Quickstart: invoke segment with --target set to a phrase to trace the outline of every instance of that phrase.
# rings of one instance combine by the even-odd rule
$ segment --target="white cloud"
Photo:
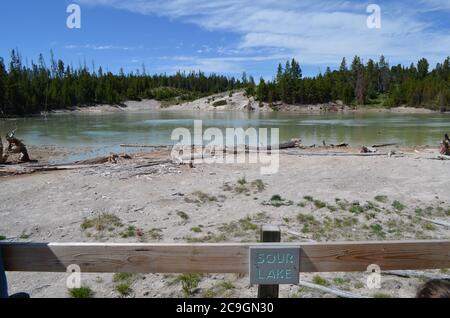
[[[414,3],[409,2],[377,1],[382,10],[382,29],[368,29],[366,23],[367,18],[366,7],[368,3],[354,0],[341,1],[321,0],[304,0],[300,1],[284,0],[119,0],[79,0],[80,4],[108,6],[141,14],[162,16],[193,24],[208,30],[233,32],[239,35],[240,41],[231,48],[227,47],[226,52],[238,52],[245,50],[263,55],[269,49],[280,52],[286,52],[280,56],[296,56],[303,64],[338,64],[343,56],[350,57],[357,54],[365,58],[374,58],[384,53],[392,62],[408,64],[423,56],[428,57],[434,63],[446,57],[450,51],[450,38],[448,29],[438,29],[430,22],[424,22],[419,13],[437,10],[450,10],[450,0],[420,0]],[[213,66],[217,70],[227,67],[238,61],[201,59],[192,66]],[[240,57],[251,62],[251,57]]]
[[[99,45],[89,44],[79,45],[69,44],[71,45],[66,45],[62,48],[69,49],[87,49],[103,51],[104,50],[117,50],[130,51],[138,49],[140,49],[143,47],[128,47],[124,46],[104,45]]]

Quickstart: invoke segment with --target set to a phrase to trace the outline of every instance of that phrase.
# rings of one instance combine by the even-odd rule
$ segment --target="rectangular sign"
[[[268,285],[291,284],[299,284],[300,248],[266,247],[262,248],[258,247],[250,247],[250,283],[253,285]]]

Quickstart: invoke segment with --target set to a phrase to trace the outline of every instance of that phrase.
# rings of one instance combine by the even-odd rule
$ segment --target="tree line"
[[[244,73],[241,79],[214,74],[207,75],[201,72],[178,72],[173,75],[148,75],[144,65],[141,70],[125,74],[121,68],[119,75],[103,71],[102,67],[89,69],[86,65],[76,68],[54,58],[52,52],[48,67],[41,54],[36,64],[33,60],[30,66],[24,64],[18,50],[12,50],[9,66],[5,66],[4,59],[0,57],[0,116],[20,116],[76,106],[100,104],[118,104],[127,100],[156,99],[162,101],[180,102],[189,101],[212,94],[236,89],[245,88],[248,95],[255,96],[257,100],[272,104],[278,102],[301,105],[341,101],[348,105],[364,105],[375,104],[379,106],[394,107],[404,105],[441,110],[450,109],[450,57],[431,70],[428,60],[424,58],[406,67],[399,64],[391,67],[383,55],[377,62],[371,59],[365,63],[357,55],[349,66],[345,57],[337,70],[327,69],[325,73],[314,77],[304,77],[299,63],[293,59],[278,67],[276,76],[270,82],[262,79],[256,84],[254,78]]]
[[[206,75],[200,71],[187,73],[179,72],[174,75],[148,75],[144,66],[135,72],[125,74],[122,69],[118,74],[103,71],[102,67],[89,69],[86,65],[75,68],[66,64],[60,59],[56,60],[52,52],[48,67],[41,53],[37,62],[31,62],[31,66],[24,65],[21,56],[17,50],[12,50],[9,66],[5,65],[4,59],[0,57],[0,116],[20,116],[76,106],[99,104],[118,104],[128,100],[152,99],[163,100],[175,100],[179,102],[197,99],[201,97],[242,87],[241,81],[234,78],[215,74]]]
[[[299,63],[295,59],[287,62],[285,66],[279,65],[276,76],[270,81],[265,81],[262,77],[258,84],[251,83],[247,85],[247,93],[255,96],[259,101],[271,103],[280,102],[291,104],[314,104],[341,101],[348,105],[364,105],[375,104],[379,106],[394,107],[405,105],[413,107],[423,107],[438,110],[447,110],[450,105],[450,56],[442,63],[438,63],[435,68],[431,70],[428,60],[424,58],[408,67],[397,65],[390,67],[384,56],[376,62],[370,58],[365,64],[360,57],[356,56],[349,67],[344,57],[338,71],[327,68],[326,72],[315,77],[303,77]]]

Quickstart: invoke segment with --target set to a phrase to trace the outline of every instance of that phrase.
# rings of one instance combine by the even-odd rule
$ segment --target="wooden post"
[[[3,261],[2,257],[2,253],[0,249],[0,299],[4,298],[8,298],[8,288],[6,275]]]
[[[262,227],[261,232],[261,243],[277,243],[281,242],[281,229],[277,226],[269,226],[267,225]],[[258,285],[258,298],[268,298],[270,299],[279,298],[279,285]]]

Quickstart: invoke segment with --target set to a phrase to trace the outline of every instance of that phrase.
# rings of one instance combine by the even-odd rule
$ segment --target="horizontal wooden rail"
[[[274,243],[262,244],[123,244],[28,243],[0,243],[6,271],[39,272],[65,272],[68,266],[74,264],[80,266],[82,272],[93,273],[112,273],[116,272],[145,273],[249,273],[249,248],[255,246],[273,247]],[[343,243],[301,243],[275,244],[279,246],[294,248],[299,247],[301,256],[300,272],[364,272],[370,264],[377,264],[384,270],[432,269],[450,268],[450,241],[404,241],[402,242],[365,242]]]

